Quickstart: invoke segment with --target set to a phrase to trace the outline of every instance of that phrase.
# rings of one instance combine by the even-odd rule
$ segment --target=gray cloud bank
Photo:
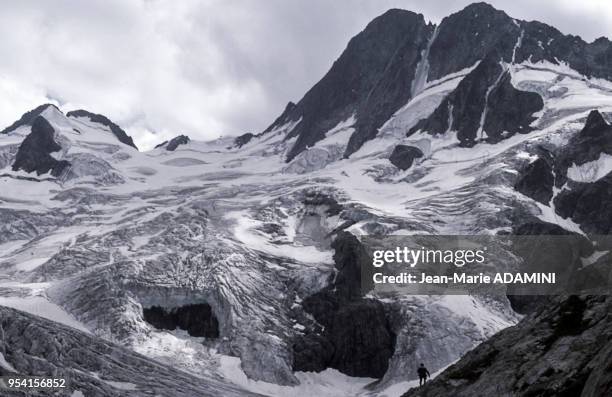
[[[180,0],[67,0],[41,1],[0,1],[0,54],[0,124],[8,125],[25,111],[50,100],[69,110],[81,107],[104,114],[127,128],[141,148],[150,148],[156,143],[183,132],[196,139],[211,139],[220,136],[260,131],[279,114],[288,100],[297,101],[329,68],[351,38],[376,16],[393,7],[422,12],[429,21],[438,22],[444,16],[465,6],[469,1],[357,0]],[[609,36],[612,24],[612,8],[604,1],[538,1],[515,0],[490,2],[519,19],[537,19],[555,26],[565,33],[579,34],[588,41],[603,35]]]

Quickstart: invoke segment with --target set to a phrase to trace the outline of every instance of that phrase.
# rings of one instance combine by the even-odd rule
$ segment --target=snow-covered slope
[[[519,34],[533,26],[510,21],[509,30],[497,38],[512,43],[512,56],[493,61],[473,56],[454,60],[451,68],[442,67],[436,49],[449,33],[425,24],[418,45],[410,50],[431,61],[426,65],[415,63],[415,88],[394,109],[384,105],[385,118],[374,134],[354,145],[350,138],[360,131],[364,108],[344,110],[329,117],[316,139],[301,138],[294,132],[302,122],[314,123],[312,108],[294,104],[263,134],[203,142],[181,136],[148,152],[138,152],[108,119],[81,113],[65,114],[55,106],[38,107],[0,137],[0,304],[21,309],[119,344],[198,377],[211,377],[231,387],[271,395],[303,395],[315,389],[319,395],[398,395],[410,379],[414,362],[426,361],[433,373],[457,360],[467,351],[520,319],[507,298],[420,296],[337,298],[332,276],[340,270],[341,250],[336,249],[341,230],[355,235],[456,234],[492,234],[511,231],[528,222],[550,223],[581,234],[593,229],[589,220],[562,200],[577,182],[583,190],[605,179],[611,151],[591,152],[584,148],[599,148],[583,136],[590,110],[612,113],[612,85],[602,74],[588,75],[567,61],[550,61],[550,56],[528,57],[520,49],[532,36]],[[333,346],[334,333],[352,335],[345,328],[371,318],[384,319],[383,334],[393,341],[382,371],[351,361],[351,349],[377,350],[376,340],[348,341],[348,359],[307,362],[303,348],[313,348],[312,335]],[[542,147],[560,157],[543,201],[528,177],[531,164],[542,156]],[[417,148],[423,155],[402,171],[388,160],[398,144]],[[538,96],[537,105],[502,112],[506,99]],[[307,299],[337,304],[333,312],[315,314],[304,307]],[[337,314],[353,320],[319,333],[321,322]],[[582,155],[563,151],[578,136]],[[16,356],[3,352],[4,361],[15,367]],[[323,369],[318,374],[295,370],[303,367]],[[460,136],[471,125],[469,145]],[[467,127],[457,121],[458,115],[470,119]],[[466,97],[475,106],[461,110]],[[589,116],[593,124],[604,129],[599,119]],[[506,128],[497,135],[492,132],[501,125]],[[367,311],[364,318],[348,315]],[[380,109],[369,101],[365,109]],[[294,149],[299,139],[308,143]],[[612,202],[603,189],[604,202]]]

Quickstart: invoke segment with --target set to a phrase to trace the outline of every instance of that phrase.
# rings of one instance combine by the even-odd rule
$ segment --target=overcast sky
[[[44,102],[56,102],[64,111],[81,107],[107,116],[128,130],[140,148],[147,148],[181,132],[197,139],[212,139],[219,136],[261,131],[280,113],[288,101],[298,101],[313,84],[320,79],[345,47],[349,39],[363,29],[369,21],[389,8],[403,8],[423,13],[426,19],[437,23],[446,15],[464,7],[470,1],[353,0],[94,0],[18,1],[0,0],[0,125],[8,125],[26,111]],[[566,33],[578,34],[589,42],[601,35],[612,37],[612,6],[607,0],[491,0],[492,4],[516,18],[546,22]]]

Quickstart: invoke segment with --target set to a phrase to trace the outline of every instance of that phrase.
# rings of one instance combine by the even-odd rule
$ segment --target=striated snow
[[[332,263],[332,251],[321,251],[313,246],[307,246],[284,244],[274,244],[268,241],[265,235],[254,230],[257,226],[261,226],[261,222],[249,218],[247,213],[240,212],[226,214],[226,218],[234,220],[236,224],[234,231],[235,237],[241,242],[252,249],[262,251],[276,256],[290,258],[306,263]]]
[[[42,297],[36,296],[30,296],[28,297],[0,297],[0,306],[5,306],[20,310],[57,322],[67,325],[71,327],[88,333],[90,332],[87,327],[78,321],[71,315],[64,310],[59,306]]]

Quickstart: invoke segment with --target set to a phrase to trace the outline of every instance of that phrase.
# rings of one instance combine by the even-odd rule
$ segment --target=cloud
[[[437,22],[446,15],[464,7],[469,1],[353,0],[180,0],[92,0],[85,2],[77,0],[1,1],[0,26],[0,108],[0,125],[8,125],[26,111],[44,102],[53,101],[66,110],[81,107],[104,114],[126,128],[134,137],[139,147],[148,148],[181,132],[197,139],[212,139],[219,136],[261,131],[281,112],[287,101],[298,101],[308,89],[322,77],[347,44],[371,19],[393,6],[423,13],[427,19]],[[497,7],[520,19],[536,19],[554,25],[565,33],[579,34],[588,41],[611,32],[612,13],[604,0],[586,0],[578,3],[569,0],[539,1],[491,1]]]

